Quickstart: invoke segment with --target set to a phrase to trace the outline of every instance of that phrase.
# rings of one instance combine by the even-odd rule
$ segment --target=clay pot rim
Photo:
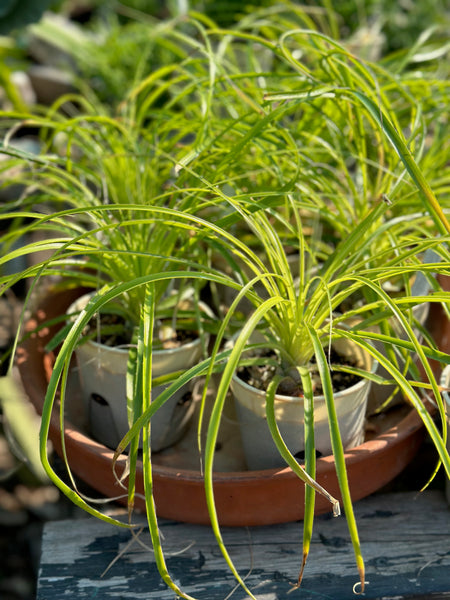
[[[423,427],[422,421],[413,408],[398,423],[373,439],[366,441],[360,445],[344,452],[347,466],[360,460],[364,453],[372,455],[384,452],[387,446],[399,444],[406,438]],[[244,483],[264,479],[277,479],[290,478],[297,479],[297,475],[287,466],[286,467],[251,471],[240,471],[214,472],[214,479],[215,485],[228,484],[231,480]],[[101,455],[104,460],[113,460],[114,451],[93,439],[66,419],[65,424],[65,438],[71,438],[74,442],[89,446],[92,453]],[[152,461],[152,470],[155,475],[161,475],[168,479],[177,480],[181,477],[186,480],[190,480],[194,482],[203,482],[205,477],[198,471],[159,465],[156,461]],[[334,462],[334,455],[317,458],[316,467],[318,476],[323,472],[327,471]],[[52,417],[51,428],[52,440],[54,435],[60,436],[59,419],[55,425]],[[119,466],[126,461],[126,456],[121,456],[118,461]]]

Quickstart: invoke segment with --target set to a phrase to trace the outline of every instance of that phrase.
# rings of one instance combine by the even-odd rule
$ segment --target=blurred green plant
[[[39,442],[40,419],[28,401],[19,385],[12,375],[0,377],[0,404],[3,420],[3,428],[7,435],[11,447],[19,462],[26,465],[39,482],[46,484],[49,480],[40,459]]]

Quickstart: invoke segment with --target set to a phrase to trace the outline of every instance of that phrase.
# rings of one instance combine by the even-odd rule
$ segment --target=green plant
[[[370,29],[374,33],[382,33],[383,49],[383,54],[389,54],[411,48],[424,31],[431,28],[448,24],[448,11],[443,1],[439,0],[429,0],[419,4],[412,2],[404,2],[392,4],[384,0],[339,0],[334,2],[324,2],[325,6],[332,7],[337,25],[345,38],[352,37],[352,34],[361,34],[361,41],[370,44],[373,40]],[[308,0],[305,4],[315,6],[315,3]]]
[[[204,456],[205,489],[213,527],[219,545],[234,575],[250,595],[223,545],[215,509],[212,483],[215,444],[226,394],[237,365],[262,361],[247,354],[261,346],[250,343],[252,332],[261,328],[267,337],[263,345],[274,351],[278,372],[267,390],[267,418],[282,457],[308,485],[301,576],[307,557],[312,528],[315,491],[327,493],[314,482],[315,460],[313,430],[307,427],[306,465],[302,469],[281,440],[273,414],[273,400],[280,380],[292,376],[301,382],[307,413],[314,411],[314,392],[309,366],[314,355],[328,407],[334,456],[362,588],[364,584],[364,565],[347,482],[343,449],[335,418],[328,347],[335,340],[348,338],[380,362],[422,418],[448,474],[450,470],[443,403],[428,359],[449,363],[449,357],[437,349],[427,335],[421,344],[410,308],[419,302],[445,303],[448,299],[431,277],[435,273],[449,274],[449,224],[413,153],[422,158],[414,143],[418,134],[437,151],[440,135],[430,129],[430,121],[419,118],[421,105],[385,70],[358,60],[334,39],[320,31],[311,16],[295,6],[264,10],[244,19],[232,30],[220,30],[202,16],[163,28],[165,44],[183,47],[181,64],[167,64],[143,77],[113,114],[79,96],[63,98],[48,114],[2,114],[7,132],[1,151],[10,157],[3,168],[22,167],[17,179],[26,186],[26,193],[6,207],[19,222],[3,239],[4,248],[29,231],[40,230],[57,236],[9,252],[0,261],[3,265],[18,256],[37,255],[37,263],[16,274],[1,276],[2,291],[25,277],[32,281],[29,299],[42,276],[61,276],[67,285],[81,284],[97,291],[88,305],[54,342],[62,343],[47,390],[41,429],[41,458],[50,478],[77,504],[93,515],[117,523],[91,506],[54,473],[45,452],[50,416],[60,390],[62,421],[70,359],[90,318],[113,303],[134,327],[136,359],[129,380],[132,425],[116,451],[116,458],[129,445],[130,476],[126,482],[130,516],[133,508],[138,437],[142,434],[147,514],[157,565],[164,580],[179,596],[190,598],[170,579],[160,541],[153,497],[149,438],[152,415],[183,385],[196,376],[206,377],[205,390],[214,371],[222,374],[204,448],[199,447],[199,461]],[[217,337],[212,351],[200,364],[168,378],[170,385],[156,399],[150,396],[158,381],[152,380],[152,352],[155,342],[155,322],[166,310],[172,280],[188,282],[199,292],[202,285],[230,287],[237,294],[219,326],[197,318],[200,328],[213,326]],[[9,147],[9,137],[23,126],[39,128],[46,152],[36,158]],[[417,355],[426,375],[423,383],[411,365],[411,380],[391,359],[398,350]],[[434,291],[427,297],[412,297],[409,279],[419,271],[429,278]],[[404,278],[404,292],[392,299],[383,288],[387,279]],[[436,403],[442,434],[427,410],[421,391],[429,393]],[[255,309],[243,327],[239,322],[238,307],[245,296]],[[287,245],[298,253],[299,278],[293,277],[286,254]],[[341,306],[357,295],[367,300],[342,314]],[[424,264],[421,256],[431,247],[442,260]],[[232,269],[232,274],[209,261],[218,253]],[[380,376],[352,367],[351,371],[383,385]],[[406,339],[397,339],[389,323],[393,318],[405,332]],[[238,330],[232,349],[222,349],[222,340]],[[407,141],[401,131],[409,124],[416,125]],[[386,345],[386,356],[370,343],[375,340]],[[333,232],[330,239],[320,236],[321,230]],[[425,162],[432,180],[435,176],[431,164]],[[50,258],[38,255],[44,250],[53,252]],[[199,432],[206,417],[201,410]]]
[[[216,411],[209,427],[209,436],[206,444],[205,475],[212,496],[213,455],[217,432],[217,423],[232,376],[248,350],[247,345],[255,328],[260,326],[266,340],[263,344],[251,345],[249,349],[268,348],[274,351],[277,357],[277,373],[267,391],[267,421],[280,453],[292,469],[308,483],[307,475],[314,477],[315,467],[314,431],[305,432],[306,446],[305,475],[285,446],[277,431],[273,403],[277,387],[286,378],[300,380],[305,398],[305,413],[308,401],[313,412],[314,396],[310,370],[311,358],[315,355],[328,407],[334,457],[340,480],[342,496],[360,573],[362,588],[364,580],[364,568],[346,480],[343,450],[334,414],[332,372],[339,371],[339,365],[330,365],[327,349],[334,339],[349,338],[368,352],[388,370],[390,375],[425,419],[427,428],[441,454],[442,460],[449,466],[440,435],[426,409],[420,396],[414,388],[423,386],[417,378],[412,385],[390,359],[371,347],[370,340],[376,340],[392,346],[418,350],[426,368],[438,403],[440,399],[437,385],[429,369],[428,358],[432,355],[446,362],[448,357],[420,345],[414,332],[407,308],[416,302],[424,302],[426,298],[403,297],[392,300],[383,290],[382,282],[399,273],[415,272],[423,267],[418,263],[409,263],[413,255],[434,244],[432,240],[418,239],[416,247],[398,245],[396,258],[383,263],[383,267],[369,268],[364,258],[366,248],[359,241],[364,238],[364,231],[378,216],[373,214],[359,224],[345,243],[339,244],[325,268],[311,275],[302,268],[299,284],[295,284],[281,243],[269,220],[253,215],[249,218],[250,225],[264,245],[267,253],[263,262],[256,261],[253,266],[255,278],[249,282],[249,287],[259,279],[267,289],[267,297],[252,298],[257,308],[242,330],[227,361],[216,402]],[[409,341],[403,343],[391,334],[373,333],[367,330],[367,324],[384,323],[389,314],[393,314],[407,332]],[[370,289],[376,299],[373,303],[364,305],[342,315],[336,314],[341,304],[357,291],[365,294],[364,288]],[[311,535],[313,502],[311,489],[304,521],[304,562],[307,555]],[[300,250],[300,262],[304,265],[306,253],[299,222]],[[439,291],[430,297],[430,301],[443,302],[447,296]],[[356,317],[358,324],[346,331],[344,322]],[[379,256],[380,264],[387,259],[386,253],[382,249]],[[378,377],[365,372],[364,376],[381,383]],[[429,268],[439,271],[443,267],[433,263]],[[448,256],[444,256],[446,265],[443,271],[448,273]],[[210,510],[214,515],[214,503],[210,501]],[[305,418],[305,423],[312,425],[312,421]],[[373,240],[367,239],[368,248]]]
[[[125,91],[130,89],[148,71],[162,65],[181,61],[183,56],[183,48],[168,44],[163,29],[171,24],[158,22],[154,17],[146,16],[142,22],[134,20],[123,24],[112,14],[106,21],[98,19],[86,27],[70,21],[61,23],[61,16],[48,13],[41,21],[30,28],[29,34],[59,50],[59,66],[72,74],[79,89],[86,95],[93,94],[107,106],[114,106],[123,99]]]
[[[27,107],[20,91],[14,81],[13,72],[22,68],[26,64],[24,52],[12,38],[2,37],[0,40],[0,55],[1,59],[0,68],[0,83],[3,90],[1,99],[3,105],[7,99],[15,109],[25,111]]]

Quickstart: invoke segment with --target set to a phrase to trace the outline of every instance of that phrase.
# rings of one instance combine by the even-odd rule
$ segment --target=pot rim
[[[261,397],[261,402],[266,395],[266,391],[260,389],[250,385],[239,377],[235,371],[232,377],[232,381],[256,396]],[[361,377],[360,381],[347,388],[333,394],[334,398],[339,400],[349,394],[357,391],[362,387],[371,382],[368,378]],[[303,397],[292,396],[288,396],[281,394],[275,394],[275,401],[279,403],[301,404],[305,403]],[[378,368],[378,361],[366,351],[366,354],[370,357],[371,363],[370,373],[375,374]],[[325,397],[322,395],[314,395],[314,402],[325,402]]]
[[[266,391],[262,390],[251,385],[244,381],[235,373],[232,378],[233,382],[255,395],[261,397],[261,401],[266,395]],[[358,390],[368,384],[369,380],[365,378],[361,378],[361,380],[349,387],[333,394],[334,399],[340,399]],[[304,403],[303,397],[292,396],[288,396],[280,394],[275,394],[275,401],[279,403],[300,404]],[[325,402],[325,398],[322,394],[318,396],[314,395],[314,402]],[[371,368],[371,372],[374,373],[376,369]]]
[[[394,425],[374,438],[365,441],[360,445],[345,451],[345,456],[347,467],[352,463],[358,461],[361,455],[369,453],[373,455],[384,451],[388,446],[400,443],[405,439],[423,428],[422,422],[415,410],[412,409]],[[296,475],[287,464],[285,467],[258,470],[214,472],[214,485],[228,485],[232,480],[237,483],[247,481],[255,481],[261,479],[298,479]],[[65,437],[74,443],[78,442],[83,445],[85,449],[91,448],[92,453],[111,463],[115,452],[94,439],[66,418],[64,432]],[[200,471],[158,464],[157,460],[152,462],[152,471],[157,475],[174,480],[185,479],[194,483],[204,483],[204,476]],[[333,454],[317,458],[316,465],[317,475],[328,470],[329,465],[335,463]],[[57,414],[50,424],[51,440],[55,441],[55,435],[60,439],[61,433]],[[125,467],[127,456],[122,454],[118,459],[116,465]],[[34,401],[35,408],[39,410]],[[139,460],[138,465],[143,465]]]
[[[105,353],[108,353],[127,356],[130,348],[134,346],[133,344],[120,345],[116,346],[110,346],[90,339],[82,345],[89,345],[94,348]],[[202,343],[201,337],[200,336],[188,342],[182,343],[177,348],[157,349],[151,351],[156,356],[164,356],[166,357],[184,352],[192,348],[196,347]],[[95,292],[90,292],[81,295],[72,302],[68,307],[66,311],[69,316],[72,314],[71,309],[79,302],[86,298],[90,297]],[[208,306],[201,301],[200,304],[207,313],[211,312]]]

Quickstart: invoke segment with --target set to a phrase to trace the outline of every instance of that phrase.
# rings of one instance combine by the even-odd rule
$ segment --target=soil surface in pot
[[[114,313],[102,313],[90,320],[83,334],[94,340],[109,347],[129,346],[132,341],[132,332],[122,316]],[[186,329],[180,327],[175,330],[169,320],[158,321],[155,333],[154,344],[157,350],[165,350],[177,348],[198,338],[197,332],[192,330],[194,323],[190,322]]]
[[[275,375],[280,374],[284,376],[277,389],[277,394],[295,397],[303,397],[303,390],[300,379],[300,376],[294,367],[285,372],[276,364],[277,358],[275,353],[271,351],[267,351],[257,356],[268,359],[266,363],[240,367],[237,373],[239,378],[249,385],[257,389],[265,391]],[[332,349],[328,355],[328,359],[333,387],[335,393],[342,391],[358,383],[361,379],[361,377],[353,373],[337,370],[338,367],[347,367],[354,368],[358,366],[357,362],[341,355],[334,349]],[[311,372],[313,383],[313,387],[315,395],[321,395],[323,390],[317,366],[314,359],[311,362]]]

